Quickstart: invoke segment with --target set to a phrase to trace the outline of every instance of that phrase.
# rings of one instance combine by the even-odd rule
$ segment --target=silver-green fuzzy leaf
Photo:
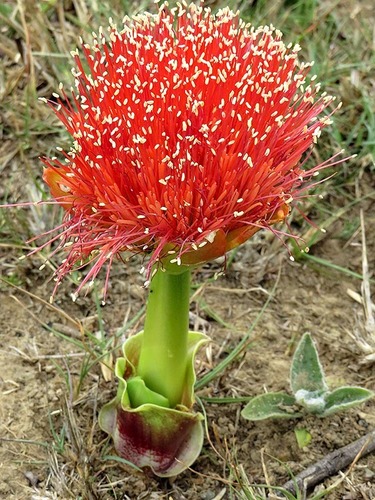
[[[255,397],[249,401],[249,402],[242,411],[241,414],[245,419],[253,421],[261,420],[269,418],[294,418],[302,415],[296,411],[295,403],[295,398],[285,393],[267,393]]]
[[[375,393],[369,390],[363,388],[357,387],[341,387],[327,394],[325,398],[326,402],[325,409],[322,416],[327,416],[346,409],[357,405],[362,403],[370,399],[375,396]]]
[[[328,389],[325,380],[323,369],[319,360],[318,353],[310,334],[304,334],[297,347],[293,357],[291,369],[290,383],[293,394],[296,394],[298,391],[303,390],[309,392],[318,392],[325,393]]]

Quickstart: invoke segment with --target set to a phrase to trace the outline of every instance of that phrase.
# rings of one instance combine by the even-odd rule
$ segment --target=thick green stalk
[[[158,270],[151,281],[147,307],[143,339],[137,373],[144,381],[147,387],[167,398],[172,408],[181,402],[186,373],[189,319],[190,271],[185,271],[180,274],[174,274],[164,271]]]

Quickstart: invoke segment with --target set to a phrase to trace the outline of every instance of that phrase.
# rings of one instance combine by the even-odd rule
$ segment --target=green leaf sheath
[[[202,422],[204,418],[201,414],[193,412],[195,375],[194,370],[194,361],[198,348],[210,340],[203,333],[195,332],[188,332],[187,360],[183,395],[176,408],[170,408],[168,399],[159,393],[148,388],[142,378],[136,374],[143,342],[143,331],[126,339],[123,348],[124,357],[117,359],[115,370],[115,374],[119,381],[119,387],[116,397],[102,408],[99,414],[99,426],[112,437],[117,452],[123,460],[131,462],[139,468],[151,468],[154,473],[161,477],[175,476],[190,466],[198,456],[202,447],[204,434]]]
[[[180,403],[184,387],[188,355],[189,300],[190,288],[190,271],[185,271],[177,275],[158,269],[152,279],[147,306],[143,339],[137,373],[144,381],[147,387],[168,399],[171,409]]]

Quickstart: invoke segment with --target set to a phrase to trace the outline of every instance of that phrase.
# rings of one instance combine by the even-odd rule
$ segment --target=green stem
[[[137,373],[144,381],[147,387],[167,398],[172,408],[181,402],[182,395],[186,376],[189,316],[190,271],[185,271],[180,274],[172,274],[166,271],[157,270],[151,282],[149,296],[146,311],[146,315],[143,339]]]

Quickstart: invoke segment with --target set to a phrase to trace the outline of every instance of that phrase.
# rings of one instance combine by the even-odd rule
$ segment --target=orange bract
[[[316,118],[333,99],[322,94],[318,97],[319,87],[305,81],[310,65],[298,63],[298,47],[285,46],[278,31],[271,27],[252,28],[244,23],[227,8],[215,14],[194,4],[169,11],[163,4],[157,14],[145,14],[125,20],[121,30],[111,25],[107,39],[100,30],[92,45],[82,44],[83,57],[75,51],[75,89],[70,99],[61,88],[61,97],[51,105],[74,139],[74,146],[65,155],[65,163],[55,159],[43,159],[47,167],[44,176],[53,197],[67,209],[61,247],[69,242],[68,255],[58,271],[57,280],[90,255],[94,262],[84,281],[94,278],[105,262],[111,263],[114,256],[125,250],[149,253],[149,269],[157,260],[167,258],[178,263],[193,264],[214,258],[243,242],[258,230],[283,220],[289,214],[289,206],[301,190],[302,181],[323,166],[307,171],[302,170],[301,157],[314,143],[329,120]]]

